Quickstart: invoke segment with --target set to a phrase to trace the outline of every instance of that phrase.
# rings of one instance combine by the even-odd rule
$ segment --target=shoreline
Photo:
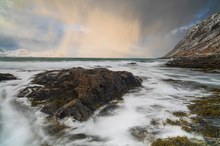
[[[209,70],[207,69],[220,69],[220,55],[209,55],[211,56],[199,57],[186,57],[172,58],[172,60],[169,60],[166,64],[166,66],[170,67],[174,67],[189,68],[205,69]]]
[[[139,140],[137,141],[141,143],[152,135],[151,130],[148,129],[154,127],[156,131],[157,129],[159,132],[162,125],[165,129],[169,128],[177,130],[178,131],[174,131],[179,133],[178,128],[182,130],[187,132],[189,133],[182,136],[170,136],[170,138],[156,139],[152,139],[155,141],[150,141],[156,146],[157,146],[158,141],[165,144],[170,142],[171,141],[177,142],[183,144],[187,143],[188,144],[192,144],[199,143],[200,145],[204,144],[205,141],[200,141],[202,140],[198,139],[194,141],[196,139],[190,139],[194,136],[195,132],[197,134],[202,134],[197,131],[193,131],[192,133],[188,132],[189,130],[190,132],[192,124],[188,122],[185,126],[185,120],[181,120],[182,117],[175,117],[180,119],[176,121],[171,118],[171,121],[168,121],[166,125],[163,125],[163,122],[165,122],[161,116],[157,119],[158,117],[154,119],[148,118],[151,119],[151,123],[148,125],[147,121],[145,126],[137,125],[136,127],[132,127],[129,132],[133,138]],[[134,71],[134,74],[138,74],[136,73],[140,71],[135,71],[138,67],[142,67],[142,71],[146,71],[145,74],[148,78],[143,78],[145,83],[144,82],[143,88],[137,90],[144,90],[144,92],[147,87],[147,86],[151,86],[151,81],[150,77],[154,76],[157,81],[162,81],[161,83],[156,86],[153,85],[157,83],[152,84],[155,89],[159,88],[161,84],[165,83],[166,87],[170,87],[166,84],[168,84],[172,83],[174,88],[171,89],[175,89],[175,87],[182,87],[184,88],[177,89],[178,93],[186,90],[187,91],[189,90],[188,87],[196,90],[197,89],[203,89],[203,86],[202,86],[196,82],[194,83],[190,82],[187,78],[182,80],[177,78],[179,80],[173,79],[171,79],[175,77],[170,76],[166,76],[169,78],[165,78],[161,80],[159,78],[157,71],[162,71],[160,74],[164,72],[159,69],[167,68],[163,66],[157,66],[159,70],[156,69],[156,72],[149,74],[150,72],[155,70],[146,70],[147,66],[144,66],[148,64],[149,63],[142,63],[136,62],[136,64],[130,64],[124,63],[123,66],[127,68],[126,71],[129,67],[129,71]],[[48,132],[50,133],[46,136],[61,134],[66,130],[72,130],[68,125],[64,125],[60,119],[55,116],[48,116],[48,122],[45,123],[50,125],[50,126],[43,129]],[[100,108],[100,114],[95,117],[94,119],[90,119],[86,120],[83,124],[80,122],[82,125],[91,122],[92,120],[103,119],[109,117],[122,107],[120,107],[121,104],[127,101],[115,101],[114,103],[110,102],[106,104],[106,106]],[[48,73],[51,75],[47,76],[52,82],[53,74],[53,70],[54,72],[59,71],[62,75],[66,73],[68,69],[64,69],[63,70],[62,74],[60,71],[63,69],[57,69],[57,70],[50,69],[51,71],[44,72],[44,69],[42,69],[41,73],[34,74],[35,75],[30,78],[30,81],[32,81],[37,77],[41,77],[47,74]],[[81,134],[74,133],[74,128],[72,138],[77,140],[82,139],[84,140],[89,137],[96,140],[96,136],[92,137],[87,133],[86,132]],[[176,111],[172,111],[176,109],[174,108],[170,109],[169,109],[168,113],[173,114],[174,112],[177,116],[181,115],[181,108]],[[167,93],[163,94],[163,90],[160,89],[156,90],[158,93],[162,92],[160,96],[162,98],[172,94],[171,92],[166,94]],[[134,101],[138,102],[142,102],[141,101],[143,97],[139,98],[134,97],[132,104],[127,105],[130,106],[128,107],[132,106]],[[195,98],[192,100],[190,99],[184,98],[185,103],[190,101],[192,104],[193,105]],[[130,92],[134,92],[134,93],[133,97],[139,94],[142,94],[135,90]],[[168,100],[167,103],[173,102],[178,99],[174,98],[173,100],[169,101],[169,98],[172,98],[172,96],[165,100]],[[28,87],[34,85],[30,82],[23,88],[21,88],[21,90],[25,88],[26,87]],[[149,92],[152,92],[148,89],[146,89],[146,91],[143,96],[147,96]],[[35,102],[40,105],[38,106],[41,107],[46,104],[45,103],[37,102],[39,103]],[[150,102],[152,97],[150,97],[145,100],[145,102]],[[150,106],[148,105],[144,107],[146,108],[150,107],[148,108],[154,107],[155,103]],[[155,106],[157,112],[157,107],[160,108],[164,106],[165,105],[161,106]],[[192,116],[190,113],[187,114],[188,118]],[[155,97],[160,99],[158,102],[164,101],[158,97]],[[141,104],[134,108],[135,111],[142,103]],[[40,80],[39,78],[39,81],[47,81],[47,79],[43,80],[45,79]],[[165,120],[166,119],[170,118],[169,116],[165,116]],[[92,67],[96,67],[96,63],[94,63]],[[203,101],[203,97],[198,99],[199,100]],[[118,70],[119,68],[115,69],[113,66],[113,70]],[[149,62],[150,68],[151,66],[151,62]],[[99,135],[101,139],[103,135]],[[201,73],[202,75],[206,75],[202,72]],[[188,94],[193,96],[193,93]],[[182,96],[186,96],[183,94],[179,95]],[[98,128],[95,132],[99,131],[99,129]],[[62,102],[58,101],[59,103],[63,104]],[[212,138],[206,140],[212,141],[211,140],[211,139]],[[173,69],[177,71],[179,70],[177,69]],[[30,98],[26,100],[31,100],[31,98]],[[210,99],[210,102],[212,102],[212,99]],[[185,108],[188,105],[184,105]],[[149,112],[149,114],[154,114],[150,112]],[[97,128],[99,127],[97,124],[94,126],[98,126]],[[192,137],[188,136],[192,134]],[[212,139],[213,140],[217,141],[215,140],[217,139]],[[43,66],[44,62],[42,62]],[[48,87],[47,85],[47,89],[49,89]],[[58,94],[56,95],[60,95],[62,94]],[[182,100],[181,98],[178,100]],[[123,122],[127,122],[129,121],[125,121]],[[13,74],[16,75],[17,77],[17,74]],[[188,138],[184,137],[187,136]],[[65,92],[65,90],[62,91]],[[209,92],[208,89],[207,92]],[[62,137],[59,138],[62,139]],[[121,63],[120,66],[121,68]],[[158,99],[153,99],[156,100]],[[35,108],[34,106],[33,109]],[[89,126],[91,125],[86,125]],[[181,128],[184,127],[183,129]],[[155,137],[158,138],[160,137]]]

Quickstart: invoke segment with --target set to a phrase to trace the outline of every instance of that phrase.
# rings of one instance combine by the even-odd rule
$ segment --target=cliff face
[[[212,55],[216,56],[220,56],[220,12],[215,14],[214,14],[200,23],[190,29],[187,33],[184,39],[179,42],[173,50],[163,57],[167,58],[171,58],[188,57],[204,57]]]

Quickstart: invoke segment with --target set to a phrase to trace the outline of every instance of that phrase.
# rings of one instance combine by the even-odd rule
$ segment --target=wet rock
[[[13,80],[17,79],[14,75],[7,73],[0,73],[0,82],[3,81],[9,80]]]
[[[215,96],[213,97],[206,98],[195,100],[194,99],[193,104],[189,105],[188,108],[190,109],[191,113],[196,114],[199,116],[207,117],[207,116],[215,118],[213,117],[220,117],[220,96]]]
[[[179,126],[185,131],[191,133],[191,132],[196,133],[198,133],[203,136],[205,140],[204,145],[218,146],[220,143],[220,115],[220,98],[219,94],[218,89],[211,89],[210,91],[214,93],[213,95],[205,97],[199,98],[198,98],[191,103],[188,107],[190,111],[191,112],[186,114],[186,113],[179,111],[173,112],[173,116],[174,115],[179,118],[178,120],[174,120],[168,119],[163,123],[166,127],[166,124],[172,125]]]
[[[188,106],[192,114],[196,114],[198,116],[193,117],[192,120],[193,124],[195,128],[193,130],[197,132],[202,134],[207,139],[211,138],[220,140],[219,139],[220,137],[220,124],[219,126],[220,117],[219,119],[220,113],[220,97],[216,95],[217,96],[205,98],[201,98],[197,100],[193,101],[194,103]],[[220,141],[219,142],[220,144]]]
[[[209,71],[207,70],[220,69],[220,55],[211,55],[213,56],[199,57],[194,57],[190,58],[188,57],[180,58],[176,58],[173,60],[169,61],[166,65],[170,67],[174,67],[191,68],[201,68],[205,70],[207,72]]]
[[[138,127],[134,127],[130,129],[130,132],[136,139],[140,141],[144,141],[148,134],[148,130],[147,132],[146,127],[140,127],[136,126]]]
[[[212,146],[219,146],[220,144],[220,138],[217,138],[205,137],[206,144]]]
[[[108,105],[101,110],[98,115],[101,116],[110,116],[114,115],[114,111],[118,108],[119,108],[119,104],[118,106],[117,103],[112,103]]]
[[[141,86],[142,80],[138,77],[136,77],[131,73],[124,71],[111,71],[107,69],[103,68],[90,69],[78,68],[71,68],[73,69],[48,71],[36,75],[31,83],[42,85],[40,86],[33,86],[27,87],[19,92],[18,97],[28,97],[32,101],[32,105],[43,104],[43,107],[41,111],[50,115],[60,118],[71,116],[75,118],[76,120],[83,121],[87,120],[96,109],[102,106],[110,103],[111,101],[121,99],[123,95],[133,88]]]
[[[52,136],[56,136],[55,135],[59,137],[59,136],[63,136],[64,132],[65,129],[70,128],[65,125],[60,123],[56,118],[50,116],[48,117],[47,118],[45,122],[44,129],[47,133],[48,134]]]
[[[173,112],[173,115],[177,117],[186,117],[187,115],[187,113],[183,111],[177,111]]]
[[[167,79],[165,79],[161,80],[169,84],[170,84],[176,88],[180,88],[178,89],[182,88],[195,89],[205,89],[208,87],[205,85],[195,81],[181,80]]]
[[[79,133],[75,134],[67,135],[68,139],[70,139],[72,141],[78,140],[89,139],[89,141],[93,142],[91,141],[95,142],[93,141],[97,141],[101,142],[102,141],[103,142],[107,140],[107,139],[96,136],[84,134],[85,133]]]
[[[61,134],[62,135],[63,130],[68,127],[64,126],[66,125],[56,124],[58,125],[50,125],[45,128],[45,129],[49,135],[53,136],[54,135]]]
[[[137,63],[133,62],[131,62],[126,64],[130,65],[137,65]]]
[[[72,141],[85,139],[89,137],[87,135],[82,133],[77,133],[79,134],[73,134],[68,137],[68,138],[72,140]]]
[[[158,127],[160,123],[159,120],[160,119],[152,119],[150,123],[152,123],[150,124],[156,127]]]
[[[44,107],[40,110],[43,112],[52,116],[56,114],[57,110],[63,105],[59,105],[61,104],[59,103],[58,102],[54,100],[55,101],[50,102],[43,106]],[[32,101],[32,107],[34,105],[39,105],[37,104],[33,104],[33,103],[37,103]],[[39,102],[38,100],[37,102]]]
[[[92,112],[87,106],[83,105],[79,99],[74,99],[76,100],[73,100],[69,102],[63,106],[59,109],[57,111],[55,115],[60,118],[65,118],[63,117],[71,116],[75,118],[76,120],[83,121],[87,119],[92,113]]]
[[[153,142],[151,146],[205,146],[205,144],[200,142],[200,143],[190,141],[187,137],[182,137],[179,136],[175,137],[171,137],[164,139],[159,138],[155,141]]]

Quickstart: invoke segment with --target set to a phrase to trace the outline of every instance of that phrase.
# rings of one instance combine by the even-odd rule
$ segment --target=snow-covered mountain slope
[[[183,40],[180,41],[173,50],[166,55],[165,54],[165,58],[169,58],[188,57],[204,57],[212,55],[217,56],[215,55],[219,56],[220,52],[220,12],[216,13],[204,20],[200,23],[192,27],[187,33]]]

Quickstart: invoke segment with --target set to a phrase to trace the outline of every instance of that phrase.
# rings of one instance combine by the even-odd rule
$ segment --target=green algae
[[[199,141],[203,143],[197,143],[198,141],[197,139],[195,144],[194,142],[191,138],[190,140],[186,140],[186,136],[185,138],[181,137],[173,137],[165,139],[158,139],[151,145],[154,146],[191,146],[191,145],[195,146],[199,145],[203,146],[220,146],[220,93],[220,89],[216,88],[208,88],[207,86],[206,91],[212,93],[212,95],[211,96],[201,97],[197,97],[197,99],[193,101],[188,105],[188,109],[190,110],[190,113],[186,113],[181,111],[174,111],[172,114],[178,119],[172,120],[174,119],[166,119],[164,123],[162,124],[167,125],[180,126],[182,130],[183,130],[190,133],[198,134],[203,136],[204,140]],[[182,139],[182,143],[180,142]]]
[[[53,102],[59,107],[60,107],[66,104],[67,103],[69,102],[64,98],[56,98],[58,99],[54,99]]]
[[[168,124],[172,125],[176,125],[181,126],[182,125],[186,125],[189,123],[187,121],[181,118],[181,119],[176,120],[172,120],[168,118],[167,120],[166,118],[166,122],[165,120],[164,125]]]
[[[197,114],[199,116],[220,116],[220,98],[216,97],[208,97],[210,98],[201,99],[193,101],[193,104],[189,105],[188,107],[190,110],[192,114]]]
[[[220,138],[220,126],[218,125],[213,124],[213,122],[210,122],[220,118],[220,96],[216,95],[215,96],[211,96],[206,98],[201,98],[192,102],[194,103],[188,106],[188,107],[193,115],[194,114],[198,115],[193,118],[192,119],[193,124],[196,125],[195,131],[202,134],[204,137],[213,138]],[[214,91],[220,91],[216,89],[215,89]]]
[[[66,104],[67,102],[68,104],[68,100],[67,100],[64,98],[57,98],[52,101],[57,107],[60,107]],[[31,101],[31,105],[34,106],[36,106],[47,103],[49,101],[45,100],[38,100],[34,99]]]
[[[210,97],[208,98],[201,98],[193,101],[193,104],[191,104],[187,107],[190,109],[191,113],[192,114],[196,114],[196,116],[192,118],[191,117],[191,122],[185,121],[187,120],[182,119],[183,116],[187,116],[187,114],[186,113],[178,112],[174,112],[173,115],[174,115],[181,118],[177,120],[166,119],[166,120],[164,123],[164,125],[168,124],[171,125],[180,126],[184,131],[189,132],[196,132],[201,134],[205,137],[218,138],[220,138],[220,127],[214,126],[210,124],[212,123],[205,121],[206,117],[212,118],[220,116],[220,99],[217,97]]]
[[[177,111],[173,112],[173,115],[177,117],[186,117],[187,115],[187,113],[182,111]]]
[[[189,122],[181,118],[177,120],[166,119],[166,122],[165,120],[164,125],[168,125],[167,124],[176,126],[180,126],[182,130],[183,130],[190,133],[191,131],[192,133],[192,129],[189,125],[191,124]]]
[[[43,104],[47,103],[45,102],[47,101],[40,101],[42,100],[38,101],[40,100],[34,100],[34,98],[31,102],[31,106],[35,107],[36,106]]]
[[[200,143],[191,142],[187,137],[182,137],[179,136],[175,137],[171,137],[164,139],[159,138],[154,141],[151,146],[202,146],[202,144]]]

